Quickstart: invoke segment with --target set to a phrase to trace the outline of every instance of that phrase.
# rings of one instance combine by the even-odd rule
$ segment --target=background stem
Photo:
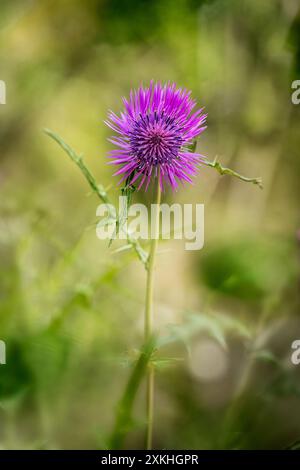
[[[158,170],[155,193],[156,193],[155,200],[155,212],[153,218],[151,213],[151,243],[147,271],[147,277],[145,309],[145,343],[148,343],[152,335],[153,305],[154,272],[156,251],[159,237],[160,223],[159,225],[160,203],[161,199],[160,176]],[[154,383],[154,369],[151,360],[148,365],[147,378],[147,388],[146,403],[147,419],[146,442],[146,449],[148,450],[152,448],[153,420]]]

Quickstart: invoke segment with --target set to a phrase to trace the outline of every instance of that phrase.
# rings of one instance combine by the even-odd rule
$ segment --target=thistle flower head
[[[196,103],[191,97],[191,93],[172,84],[163,85],[151,82],[148,88],[141,87],[136,91],[131,91],[129,100],[123,98],[124,109],[119,116],[112,112],[109,113],[109,120],[105,123],[119,135],[108,140],[118,147],[110,152],[111,163],[121,166],[114,175],[121,175],[121,182],[129,178],[131,184],[137,181],[139,190],[144,184],[146,190],[152,178],[158,178],[162,189],[164,182],[171,185],[174,190],[178,185],[178,181],[184,181],[191,182],[191,176],[195,175],[198,164],[201,163],[201,155],[190,151],[189,147],[195,138],[201,134],[205,128],[204,124],[206,117],[202,109],[192,113]]]

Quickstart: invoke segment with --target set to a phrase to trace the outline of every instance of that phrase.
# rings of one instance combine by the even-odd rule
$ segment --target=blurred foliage
[[[162,242],[156,285],[156,323],[160,343],[152,359],[157,370],[155,405],[155,448],[202,449],[227,448],[296,448],[299,444],[299,369],[290,362],[292,340],[300,338],[299,319],[300,246],[296,236],[299,225],[299,107],[291,104],[291,81],[299,78],[299,0],[123,0],[43,0],[1,0],[0,43],[1,77],[7,84],[7,104],[0,107],[0,213],[0,338],[7,343],[7,364],[0,367],[0,448],[91,448],[108,446],[110,436],[127,448],[143,448],[144,425],[143,386],[137,351],[142,342],[144,273],[131,250],[120,251],[97,239],[95,233],[97,200],[77,169],[42,131],[46,126],[64,137],[78,153],[84,152],[84,161],[113,202],[120,195],[106,161],[108,129],[103,124],[108,108],[117,111],[130,88],[154,80],[173,81],[192,90],[194,98],[208,111],[208,129],[198,143],[198,150],[212,161],[217,154],[224,165],[249,176],[263,177],[264,190],[202,167],[194,186],[163,195],[166,201],[205,203],[205,247],[200,253],[186,252],[180,242]],[[194,351],[206,341],[215,346],[215,355],[198,364]],[[217,371],[213,380],[200,375],[203,367]],[[149,201],[149,193],[133,193],[134,201]]]
[[[7,350],[7,355],[12,359],[7,363],[7,367],[3,367],[1,371],[0,380],[0,396],[1,402],[7,398],[13,398],[23,393],[26,388],[32,383],[31,371],[24,360],[22,352],[22,346],[16,342],[10,341],[9,346]]]
[[[203,274],[203,280],[210,288],[229,295],[246,300],[260,300],[264,298],[280,294],[283,289],[292,283],[296,282],[299,275],[299,268],[297,260],[297,248],[295,243],[290,243],[281,239],[259,239],[241,239],[235,240],[207,251],[201,256],[200,269]]]

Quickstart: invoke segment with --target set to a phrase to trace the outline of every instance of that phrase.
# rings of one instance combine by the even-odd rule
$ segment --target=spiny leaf
[[[221,176],[223,175],[227,175],[235,177],[245,182],[248,182],[259,186],[260,189],[264,189],[263,188],[262,178],[258,177],[259,178],[252,178],[246,177],[229,168],[223,167],[216,156],[213,162],[211,162],[207,160],[206,159],[202,160],[202,164],[215,169]],[[197,139],[195,139],[189,147],[190,152],[194,152],[196,151],[197,143]]]
[[[110,246],[118,234],[123,228],[128,219],[128,211],[131,204],[132,199],[132,195],[135,190],[135,186],[131,185],[131,181],[134,175],[134,173],[133,173],[126,179],[125,186],[121,188],[121,192],[122,196],[126,198],[126,201],[122,208],[122,210],[121,214],[117,218],[114,232],[110,240],[109,245]],[[128,232],[127,235],[128,237]]]
[[[79,155],[57,134],[48,129],[44,129],[44,132],[56,142],[60,145],[60,146],[68,155],[71,159],[79,168],[85,177],[89,184],[92,190],[95,192],[102,202],[106,204],[109,215],[113,218],[115,218],[115,214],[110,203],[108,196],[103,186],[98,184],[90,171],[83,161],[83,157]],[[131,235],[127,232],[127,241],[131,246],[146,269],[147,265],[148,255],[142,248],[137,239],[136,239]]]
[[[227,316],[215,313],[206,314],[202,313],[194,313],[188,312],[185,317],[185,321],[180,325],[170,325],[171,333],[159,340],[159,345],[162,346],[177,341],[182,341],[186,346],[189,351],[189,342],[193,336],[202,332],[207,334],[214,338],[223,348],[227,348],[226,337],[227,333],[234,333],[244,338],[249,339],[251,336],[251,332],[243,323],[236,319],[233,319]]]
[[[175,358],[170,357],[172,358],[154,358],[149,362],[154,365],[155,369],[162,370],[160,369],[165,369],[172,366],[181,361],[183,361],[183,358],[179,358],[173,357]]]
[[[229,168],[223,167],[216,157],[214,161],[212,162],[206,160],[202,161],[202,165],[203,164],[210,167],[215,169],[221,176],[223,175],[227,175],[235,177],[245,182],[248,182],[259,186],[260,189],[263,189],[262,179],[260,177],[256,178],[252,178],[246,177]]]

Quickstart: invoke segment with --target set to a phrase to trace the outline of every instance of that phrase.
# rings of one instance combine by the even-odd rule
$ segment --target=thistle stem
[[[159,218],[160,212],[161,190],[159,181],[160,179],[159,170],[158,172],[155,191],[156,194],[155,199],[155,213],[151,213],[151,218],[153,214],[153,219],[151,219],[151,241],[149,257],[147,267],[147,281],[146,288],[145,311],[145,330],[144,334],[145,338],[145,345],[150,341],[152,334],[153,306],[154,275],[155,259],[159,236],[160,229]],[[149,361],[147,373],[146,409],[147,415],[146,444],[146,449],[149,450],[152,448],[153,424],[153,414],[154,392],[154,369],[153,364]]]
[[[248,182],[257,185],[262,189],[263,189],[263,185],[262,180],[259,176],[259,178],[252,178],[246,177],[229,168],[223,167],[216,157],[215,160],[212,162],[205,160],[201,163],[203,164],[210,167],[215,169],[221,176],[226,175],[232,176],[237,178],[245,182]]]

